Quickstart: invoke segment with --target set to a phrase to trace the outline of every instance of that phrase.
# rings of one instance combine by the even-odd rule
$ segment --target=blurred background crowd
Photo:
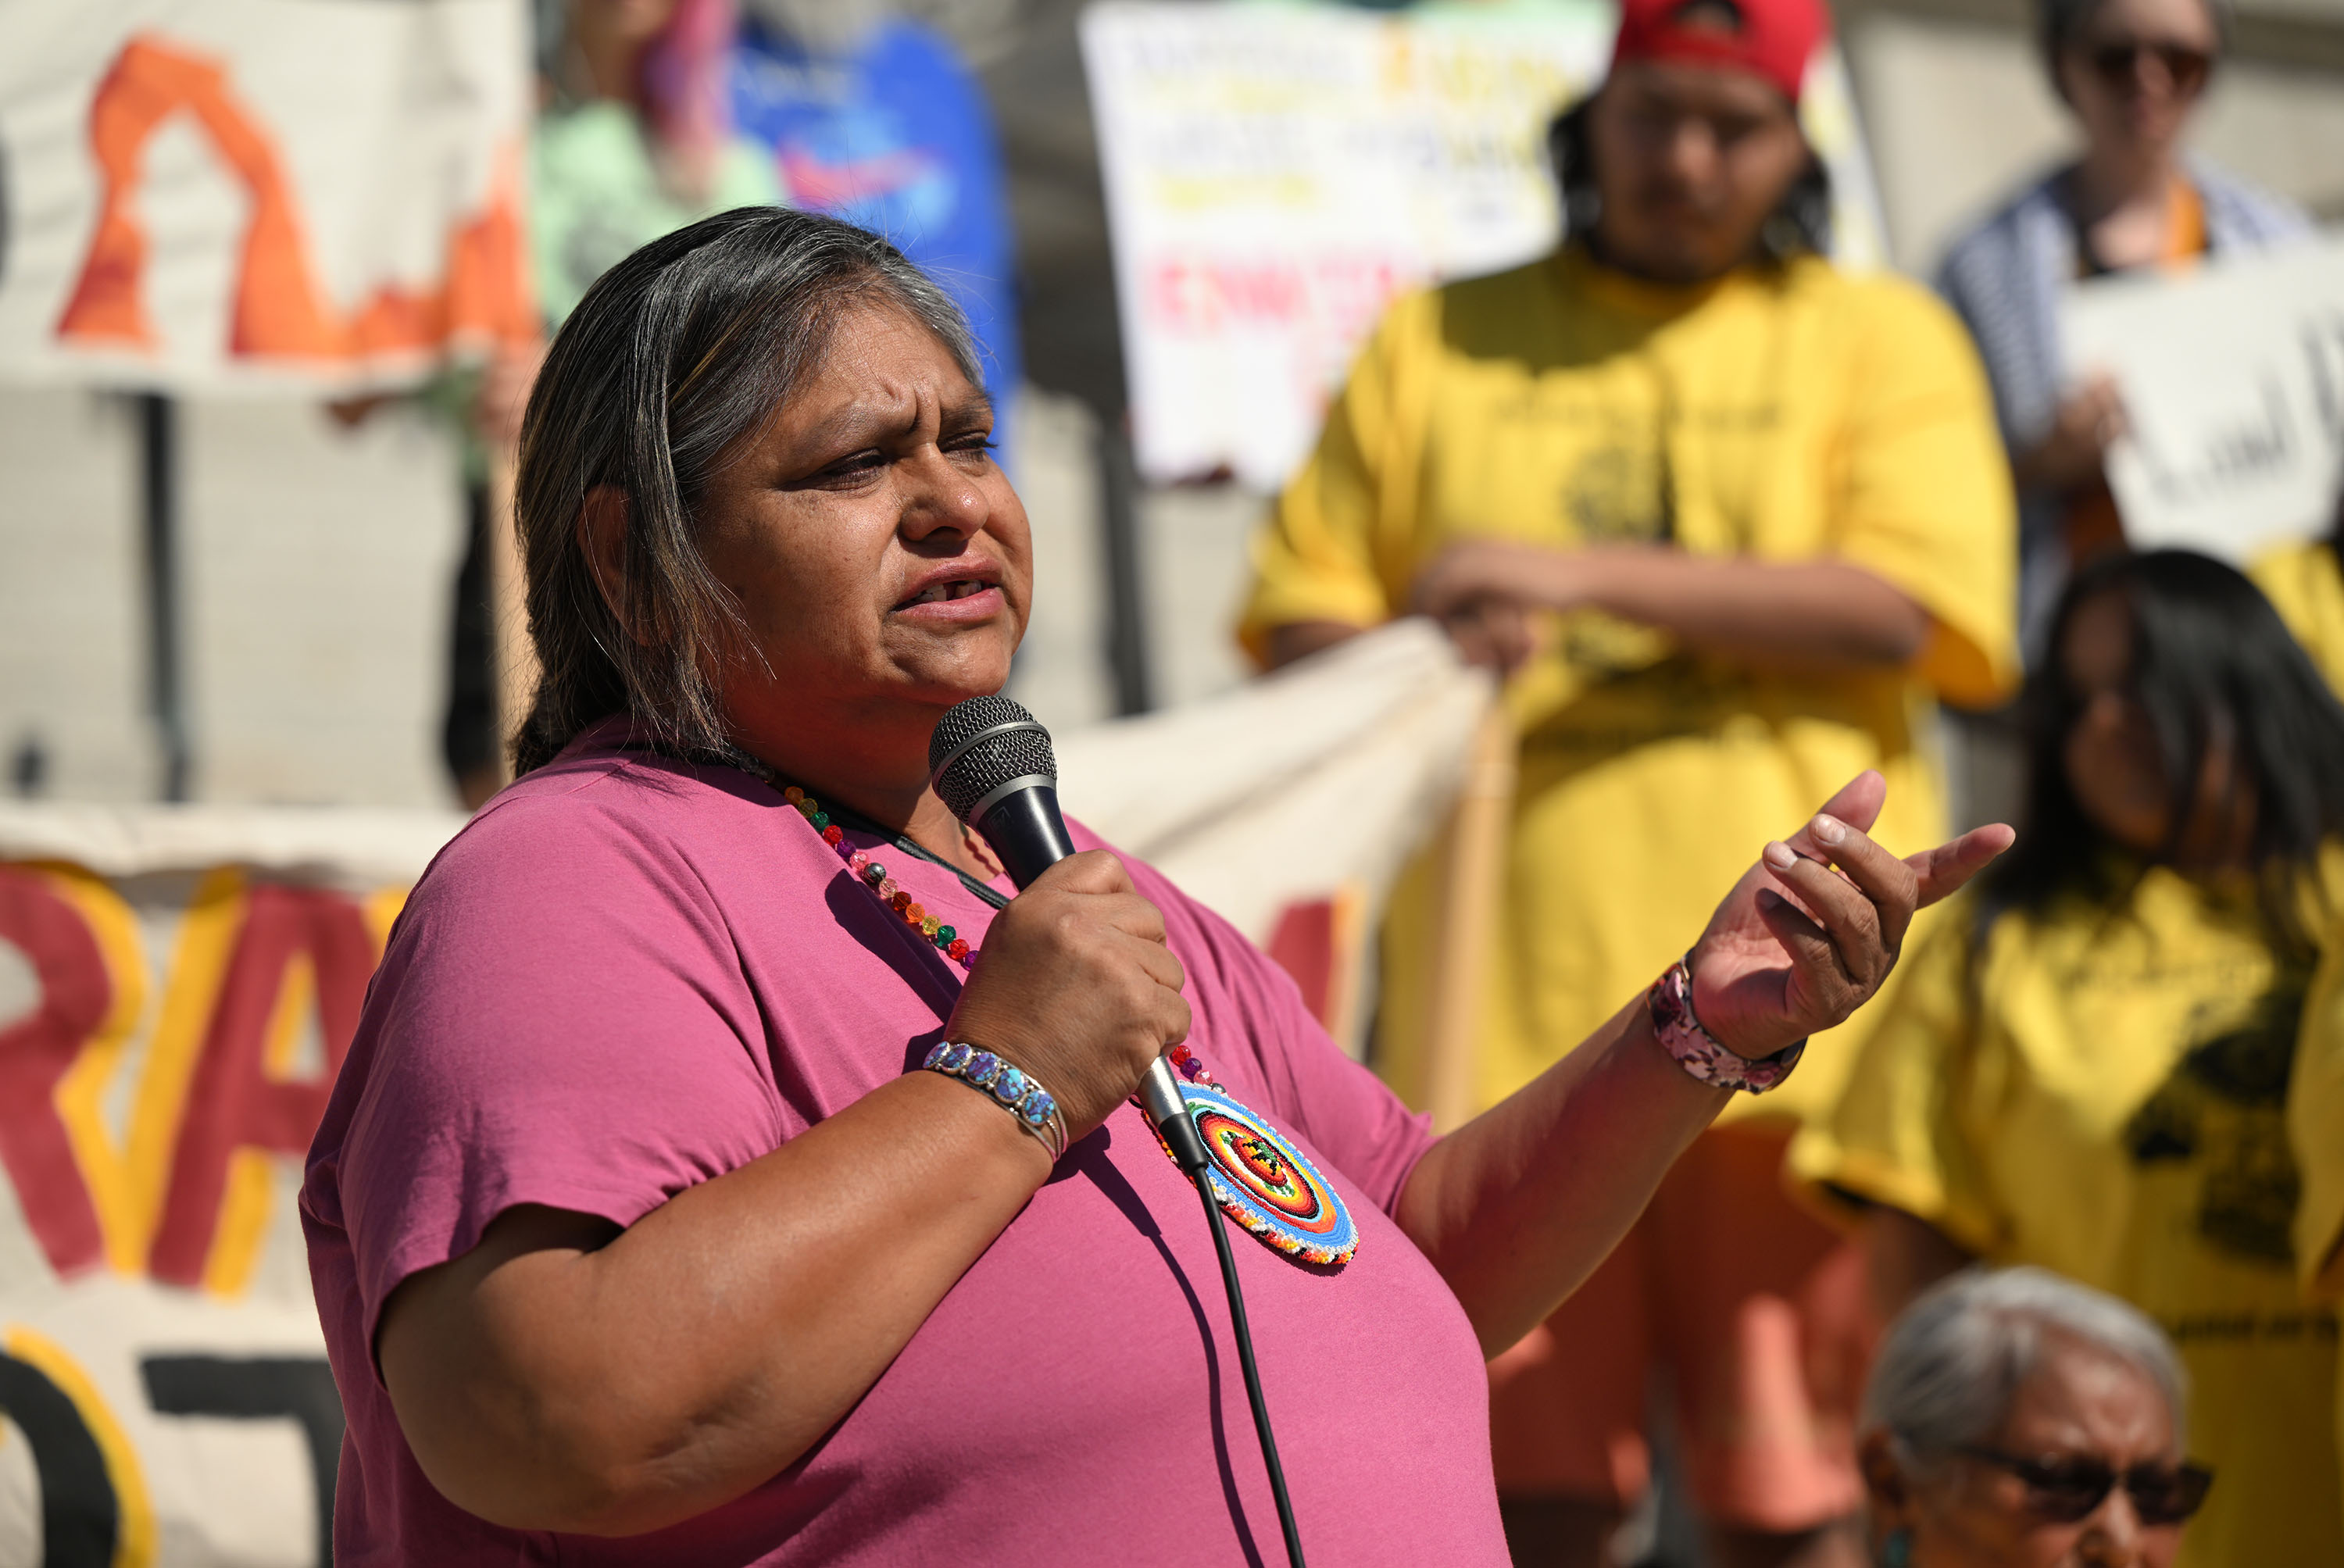
[[[2062,333],[2072,286],[2315,250],[2344,199],[2344,7],[2321,0],[1628,0],[1601,93],[1538,106],[1557,229],[1524,266],[1370,303],[1298,462],[1267,478],[1245,455],[1186,461],[1135,400],[1130,272],[1118,282],[1095,91],[1076,0],[536,0],[526,250],[544,334],[620,256],[708,212],[776,201],[835,213],[893,235],[969,313],[1037,544],[1037,609],[1012,690],[1056,728],[1195,702],[1411,612],[1439,619],[1465,656],[1505,673],[1513,800],[1479,996],[1471,1106],[1502,1098],[1669,964],[1753,852],[1864,767],[1890,779],[1882,839],[1915,851],[1951,826],[2011,819],[2020,843],[1982,886],[1915,926],[1894,986],[1774,1097],[1747,1098],[1688,1154],[1631,1240],[1547,1325],[1493,1363],[1493,1434],[1510,1537],[1522,1563],[2344,1563],[2344,1390],[2337,1359],[2344,1196],[2344,513],[2337,505],[2248,550],[2140,536],[2122,473],[2138,410]],[[479,804],[502,782],[512,667],[498,604],[500,492],[543,335],[525,331],[426,379],[321,395],[136,397],[46,386],[0,386],[0,733],[10,791],[27,800],[434,807]],[[1444,908],[1423,866],[1401,880],[1382,940],[1373,1062],[1407,1095],[1428,1096],[1419,1018]],[[2299,439],[2344,453],[2344,399],[2310,349],[2329,427]],[[1592,14],[1558,1],[1460,2],[1422,13]]]

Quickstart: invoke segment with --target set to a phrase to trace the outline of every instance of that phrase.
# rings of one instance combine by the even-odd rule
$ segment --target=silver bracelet
[[[1043,1143],[1054,1165],[1062,1158],[1068,1145],[1067,1128],[1054,1098],[1033,1076],[994,1054],[964,1043],[944,1041],[933,1047],[922,1064],[923,1067],[958,1079],[981,1091],[1013,1115],[1021,1128]]]

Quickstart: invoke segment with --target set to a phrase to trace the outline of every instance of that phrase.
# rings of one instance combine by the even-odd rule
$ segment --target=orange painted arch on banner
[[[249,215],[235,274],[228,350],[235,357],[336,362],[385,354],[432,350],[464,336],[524,344],[540,330],[530,292],[521,217],[518,148],[505,149],[485,208],[457,225],[450,236],[445,274],[439,287],[420,289],[385,284],[347,315],[337,310],[317,280],[301,210],[272,135],[232,89],[225,64],[152,34],[140,34],[126,43],[98,86],[89,114],[90,145],[103,181],[99,217],[82,270],[55,329],[62,341],[157,353],[164,344],[144,298],[152,243],[136,208],[147,149],[161,126],[181,113],[189,115],[248,196]]]

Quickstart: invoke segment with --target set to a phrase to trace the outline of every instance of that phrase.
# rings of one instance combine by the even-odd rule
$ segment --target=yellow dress
[[[2276,956],[2249,891],[2214,893],[2159,868],[2149,871],[2120,910],[2069,898],[2039,914],[2006,913],[1978,936],[1974,905],[1958,902],[1924,948],[1907,955],[1905,983],[1868,1038],[1834,1116],[1793,1140],[1791,1166],[1813,1189],[1889,1205],[1921,1218],[1994,1263],[2041,1265],[2137,1303],[2172,1334],[2190,1377],[2188,1449],[2218,1472],[2207,1507],[2183,1535],[2183,1567],[2344,1563],[2344,1484],[2339,1484],[2338,1319],[2307,1287],[2344,1229],[2344,986],[2333,941],[2325,963]]]
[[[2291,546],[2266,556],[2253,566],[2249,572],[2334,690],[2344,693],[2344,571],[2340,571],[2337,547],[2324,540]]]
[[[1785,561],[1832,556],[1874,572],[1928,609],[1934,638],[1914,670],[1767,674],[1678,649],[1665,634],[1587,612],[1568,616],[1510,694],[1523,737],[1499,940],[1487,960],[1477,1095],[1491,1104],[1537,1075],[1680,956],[1765,841],[1784,835],[1859,770],[1880,767],[1891,786],[1878,836],[1903,854],[1938,841],[1945,824],[1932,693],[1975,704],[2000,697],[2015,679],[2013,500],[1985,382],[1966,336],[1936,300],[1899,279],[1846,275],[1812,258],[1683,289],[1646,285],[1601,267],[1574,248],[1518,269],[1415,295],[1392,307],[1330,410],[1320,442],[1256,541],[1256,579],[1239,633],[1258,657],[1271,627],[1316,620],[1367,626],[1404,612],[1418,571],[1450,542],[1481,536],[1555,547],[1651,541],[1698,554]],[[1432,877],[1421,864],[1400,886],[1388,928],[1379,1063],[1403,1094],[1418,1096]],[[1824,1042],[1781,1092],[1743,1104],[1796,1113],[1830,1103],[1844,1054]]]

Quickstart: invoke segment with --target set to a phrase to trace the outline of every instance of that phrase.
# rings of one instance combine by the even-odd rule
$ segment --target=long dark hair
[[[1549,124],[1547,150],[1561,197],[1563,236],[1566,242],[1591,243],[1601,217],[1601,196],[1597,188],[1589,124],[1594,99],[1592,95],[1566,108]],[[1761,251],[1771,260],[1783,263],[1803,252],[1827,256],[1831,242],[1832,188],[1826,167],[1811,148],[1806,164],[1762,227],[1758,241]]]
[[[743,438],[762,428],[824,350],[838,316],[858,303],[889,302],[924,325],[948,349],[972,383],[982,383],[975,343],[958,309],[885,239],[831,217],[762,207],[719,214],[652,242],[617,264],[592,285],[555,338],[529,401],[521,438],[515,509],[527,582],[528,621],[542,673],[530,713],[512,743],[516,774],[543,765],[588,724],[625,713],[647,737],[680,752],[718,749],[724,742],[714,675],[739,649],[740,614],[699,551],[696,513],[710,481]],[[626,493],[622,605],[615,612],[598,588],[578,526],[588,491],[607,484]]]
[[[2152,861],[2169,862],[2186,828],[2208,751],[2225,745],[2233,749],[2233,787],[2253,791],[2254,818],[2249,854],[2275,937],[2294,946],[2309,943],[2301,905],[2323,842],[2344,833],[2344,709],[2262,593],[2243,574],[2213,559],[2179,550],[2113,556],[2086,568],[2071,581],[2054,615],[2048,657],[2032,676],[2023,701],[2030,774],[2028,804],[2019,841],[1994,869],[1987,885],[1988,909],[2039,909],[2061,894],[2118,898],[2106,838],[2091,823],[2069,786],[2063,754],[2066,733],[2077,714],[2059,657],[2068,628],[2082,603],[2108,592],[2122,594],[2131,612],[2131,687],[2153,725],[2174,818],[2168,842]]]

